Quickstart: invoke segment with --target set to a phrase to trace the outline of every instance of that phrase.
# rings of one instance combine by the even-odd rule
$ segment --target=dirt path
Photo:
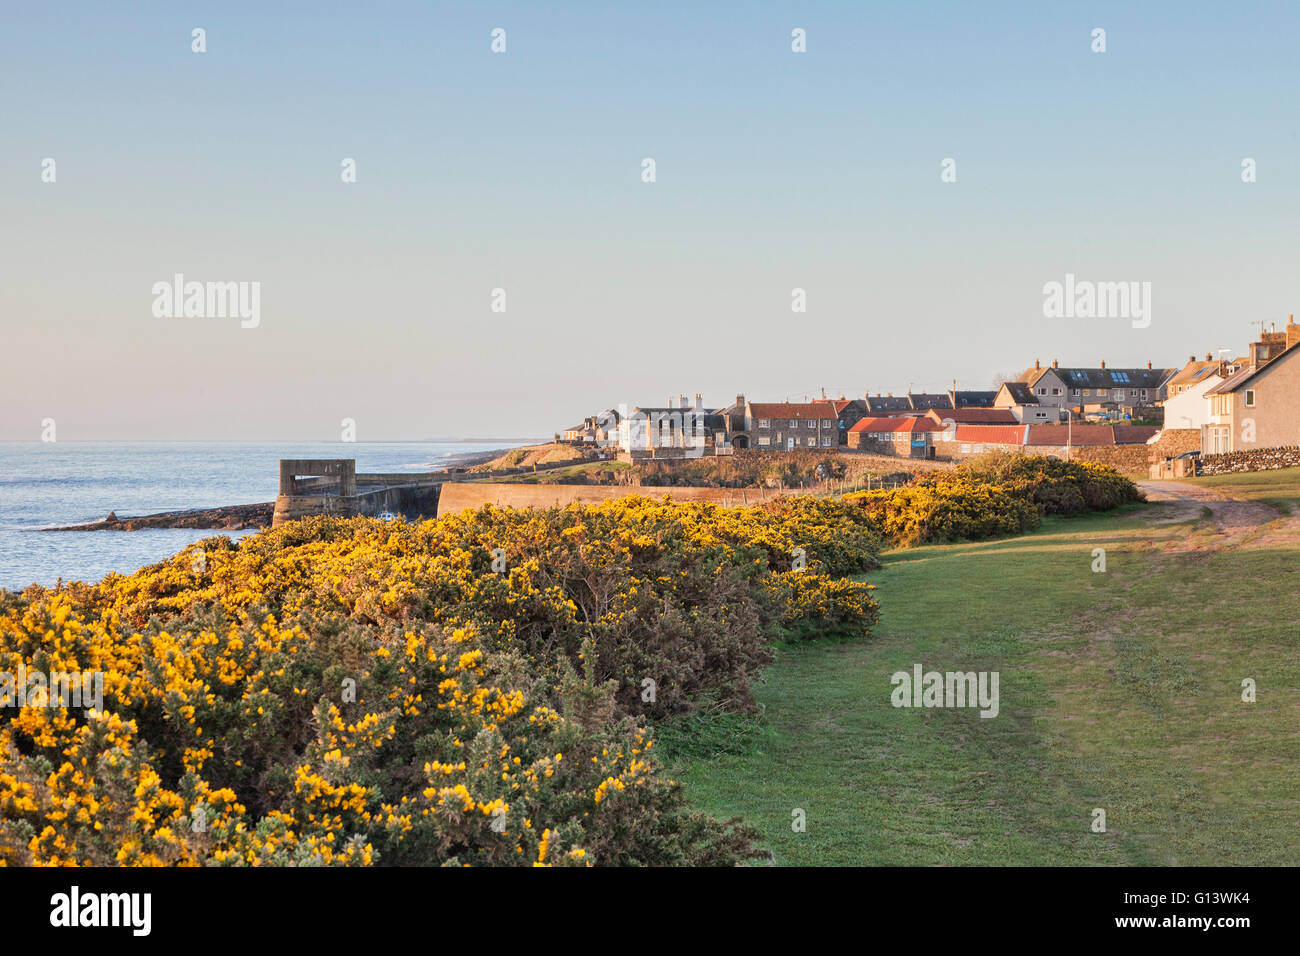
[[[1274,507],[1264,503],[1230,498],[1206,488],[1183,482],[1167,480],[1148,480],[1137,482],[1150,502],[1171,504],[1175,510],[1156,524],[1172,524],[1204,517],[1203,509],[1209,508],[1210,535],[1194,532],[1170,546],[1167,550],[1188,551],[1218,550],[1226,547],[1249,546],[1274,546],[1283,541],[1295,544],[1300,535],[1300,520],[1285,517]]]

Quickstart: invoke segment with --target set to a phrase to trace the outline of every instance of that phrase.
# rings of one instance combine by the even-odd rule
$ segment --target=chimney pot
[[[1039,370],[1041,367],[1040,361],[1037,358],[1035,361],[1035,370]]]
[[[1147,368],[1149,371],[1152,367],[1152,362],[1149,360],[1147,364]]]
[[[1057,359],[1053,359],[1052,365],[1053,369],[1057,369],[1059,367],[1059,363]]]
[[[1212,360],[1212,353],[1208,352],[1207,351],[1205,361],[1209,362],[1210,361]]]
[[[1106,364],[1104,360],[1103,359],[1100,363],[1100,368],[1104,370],[1106,368]]]

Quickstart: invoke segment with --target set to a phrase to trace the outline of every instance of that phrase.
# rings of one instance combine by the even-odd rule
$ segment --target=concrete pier
[[[359,515],[376,516],[386,511],[414,520],[435,516],[440,489],[446,477],[440,474],[357,474],[354,459],[286,459],[280,461],[279,489],[272,520],[272,527],[279,527],[283,522],[318,514],[332,514],[347,517]]]

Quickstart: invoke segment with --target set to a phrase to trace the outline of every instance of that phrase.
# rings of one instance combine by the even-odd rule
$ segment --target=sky
[[[60,440],[335,440],[349,418],[357,440],[549,436],[591,413],[702,393],[707,406],[832,395],[979,388],[1035,363],[1173,366],[1224,347],[1239,355],[1264,324],[1300,311],[1295,232],[1300,203],[1295,40],[1300,14],[1290,3],[687,3],[243,3],[21,4],[6,0],[0,33],[0,440],[36,440],[52,418]],[[1044,284],[1079,280],[1151,283],[1150,320],[1044,316]],[[158,312],[155,285],[184,281],[259,283],[258,321]],[[193,29],[205,30],[206,52],[193,52]],[[807,52],[792,51],[793,30],[804,30]],[[493,30],[505,30],[505,52],[492,52]],[[807,311],[792,311],[793,289],[803,289]],[[1243,159],[1255,160],[1255,182],[1243,182]],[[343,182],[344,160],[355,160],[355,182]]]

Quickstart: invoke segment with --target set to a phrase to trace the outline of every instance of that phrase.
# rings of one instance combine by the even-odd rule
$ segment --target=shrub
[[[1108,510],[1126,502],[1140,500],[1142,494],[1132,482],[1107,465],[1014,454],[994,454],[977,459],[947,473],[929,473],[898,489],[851,493],[844,498],[859,507],[892,545],[907,546],[930,542],[985,538],[998,535],[1021,533],[1037,526],[1042,515],[1075,515],[1096,510]]]
[[[244,539],[212,538],[135,574],[0,598],[0,668],[105,672],[103,711],[28,707],[0,712],[0,864],[591,864],[712,864],[741,862],[753,854],[753,831],[692,812],[655,757],[653,722],[679,715],[753,712],[752,686],[778,637],[865,636],[877,617],[869,586],[841,579],[876,566],[881,536],[859,507],[840,500],[805,498],[740,509],[624,498],[598,506],[519,511],[485,508],[418,524],[316,517]],[[807,569],[794,570],[800,548]]]

